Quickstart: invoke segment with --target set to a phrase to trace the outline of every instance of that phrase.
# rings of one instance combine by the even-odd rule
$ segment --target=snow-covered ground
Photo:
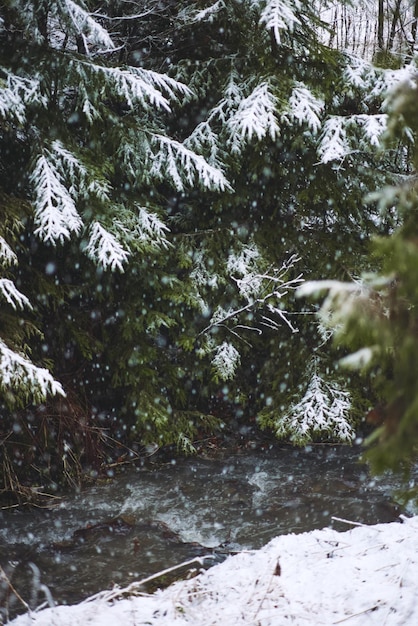
[[[160,626],[231,626],[240,625],[279,626],[288,624],[308,626],[342,624],[349,626],[405,626],[418,624],[418,516],[395,523],[368,526],[360,525],[342,533],[329,528],[297,535],[293,534],[277,537],[260,550],[242,552],[189,580],[177,582],[168,588],[149,595],[142,593],[135,582],[126,588],[103,592],[75,606],[59,606],[20,616],[12,622],[13,626],[138,626],[143,625]]]

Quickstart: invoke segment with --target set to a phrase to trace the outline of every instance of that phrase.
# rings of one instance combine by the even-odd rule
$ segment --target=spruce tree
[[[248,411],[257,414],[261,425],[271,428],[280,436],[302,444],[315,438],[351,440],[364,405],[354,394],[351,413],[347,409],[346,376],[334,368],[325,328],[316,328],[303,302],[294,302],[293,291],[303,279],[330,276],[349,278],[368,265],[367,244],[370,235],[392,227],[391,217],[381,216],[375,204],[364,203],[364,192],[375,190],[403,169],[404,163],[379,150],[379,140],[386,127],[387,116],[381,105],[388,88],[401,77],[399,73],[376,68],[370,63],[324,46],[324,29],[314,9],[306,2],[268,2],[258,1],[180,5],[169,57],[175,77],[191,85],[197,97],[174,123],[186,143],[204,153],[208,161],[224,170],[234,193],[200,201],[199,210],[194,210],[195,198],[186,192],[177,200],[173,233],[185,258],[193,259],[191,289],[196,289],[209,318],[191,320],[198,342],[194,353],[212,360],[215,380],[226,381],[221,388],[227,398],[249,404]],[[298,438],[288,417],[319,377],[330,394],[321,396],[326,402],[324,415],[333,416],[321,424],[313,423],[304,435]],[[341,419],[341,430],[333,427]],[[340,393],[341,403],[333,400]]]
[[[293,296],[305,278],[350,277],[369,264],[365,247],[371,234],[393,228],[394,217],[362,199],[404,169],[404,156],[378,152],[379,138],[387,124],[381,105],[388,87],[399,79],[399,73],[375,68],[367,62],[326,47],[323,27],[311,2],[250,0],[208,3],[102,2],[99,8],[67,0],[29,2],[10,0],[0,8],[1,93],[0,106],[2,241],[4,320],[1,348],[14,364],[13,377],[3,368],[4,405],[11,411],[31,398],[36,404],[49,393],[67,398],[8,417],[5,430],[34,451],[44,433],[43,468],[51,474],[69,473],[69,459],[93,461],[100,443],[117,439],[131,446],[175,443],[191,451],[196,434],[219,424],[209,402],[220,395],[248,420],[254,417],[281,437],[302,444],[317,438],[352,440],[355,422],[341,373],[330,370],[333,359],[326,328],[315,324],[309,304]],[[321,420],[310,419],[313,393],[316,388]],[[7,463],[14,471],[30,463],[30,457]]]
[[[167,134],[163,112],[169,113],[192,94],[188,86],[164,74],[137,66],[120,65],[118,47],[105,27],[106,19],[91,13],[86,5],[68,0],[28,2],[10,0],[0,8],[0,125],[1,263],[2,327],[0,381],[4,408],[11,412],[28,403],[38,404],[52,394],[67,398],[43,409],[11,414],[3,423],[3,468],[9,486],[18,482],[14,475],[29,468],[33,456],[45,455],[49,473],[59,476],[69,459],[88,455],[89,441],[102,438],[96,427],[111,426],[111,420],[96,423],[97,410],[91,401],[103,394],[110,383],[125,385],[136,350],[143,364],[140,386],[146,388],[147,377],[155,380],[149,352],[155,350],[155,338],[162,326],[174,324],[166,314],[153,310],[162,289],[167,290],[163,298],[170,299],[170,281],[176,284],[177,301],[183,301],[181,279],[163,276],[170,265],[170,248],[160,186],[208,188],[214,193],[230,187],[222,171],[209,163],[203,157]],[[124,315],[124,303],[118,300],[119,279],[130,261],[135,282],[130,296],[132,336],[131,355],[120,363],[106,362],[101,357],[114,337],[113,320]],[[20,444],[27,453],[16,459],[11,458],[8,449]],[[153,407],[155,387],[148,392],[148,404]],[[158,429],[161,434],[167,421],[165,416]],[[155,405],[154,418],[163,411]]]
[[[367,419],[373,430],[366,442],[366,457],[375,471],[380,472],[389,469],[402,473],[407,480],[417,457],[418,433],[417,353],[417,322],[418,268],[416,215],[418,204],[416,170],[418,165],[416,142],[418,132],[417,73],[412,71],[407,80],[401,82],[387,98],[389,117],[388,128],[385,136],[386,150],[400,150],[405,162],[405,174],[398,177],[396,184],[384,187],[375,195],[382,213],[396,216],[396,225],[387,235],[373,238],[370,250],[370,271],[361,275],[355,283],[325,282],[304,286],[306,291],[328,291],[319,313],[334,332],[334,339],[352,350],[341,363],[349,368],[360,370],[373,389],[373,399]],[[416,497],[416,488],[412,488],[412,494]]]

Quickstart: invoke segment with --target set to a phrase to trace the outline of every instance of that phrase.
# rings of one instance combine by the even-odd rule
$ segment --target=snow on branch
[[[232,379],[234,377],[236,370],[240,363],[240,354],[232,344],[228,342],[224,342],[216,348],[216,353],[212,360],[212,365],[219,378],[224,381]]]
[[[144,241],[154,246],[167,248],[169,244],[166,238],[166,233],[169,229],[159,218],[155,213],[149,212],[145,207],[139,207],[138,214],[138,228],[140,240]]]
[[[49,154],[59,158],[61,162],[61,171],[65,171],[68,177],[73,180],[85,178],[87,173],[86,167],[76,158],[74,154],[64,147],[61,141],[57,140],[54,140],[51,146],[51,151]]]
[[[370,97],[378,97],[387,96],[389,92],[393,91],[395,87],[404,82],[414,89],[416,89],[416,83],[414,80],[414,75],[416,75],[416,66],[411,64],[400,69],[394,70],[387,69],[383,70],[377,75],[370,93]]]
[[[136,67],[129,67],[130,71],[133,72],[146,83],[155,88],[157,88],[164,93],[170,98],[175,99],[180,95],[188,97],[192,96],[192,90],[185,84],[171,77],[166,74],[162,74],[152,70]]]
[[[163,110],[170,111],[170,99],[177,99],[180,95],[189,96],[192,91],[184,84],[164,74],[140,68],[130,67],[127,69],[123,69],[116,67],[109,67],[88,63],[82,62],[79,68],[75,68],[79,73],[83,70],[92,71],[99,74],[103,74],[104,80],[104,86],[111,85],[112,89],[122,97],[130,109],[139,104],[148,109],[152,106]]]
[[[124,249],[115,236],[103,228],[97,221],[91,224],[89,241],[86,247],[86,251],[89,257],[104,268],[113,270],[117,269],[122,272],[125,270],[123,266],[129,256],[129,252]]]
[[[10,88],[10,74],[7,81],[0,80],[0,116],[4,118],[14,118],[20,123],[24,123],[25,119],[25,107],[24,102],[16,91]]]
[[[146,207],[136,206],[138,213],[132,216],[128,219],[120,220],[118,219],[114,221],[114,225],[120,232],[124,234],[125,240],[130,244],[139,248],[158,249],[162,248],[166,249],[171,245],[165,234],[170,230],[162,221],[157,214],[150,211]]]
[[[88,41],[102,48],[112,50],[115,46],[107,30],[102,27],[92,16],[77,3],[72,0],[59,0],[59,6],[61,13],[66,21],[72,26],[77,35],[81,35],[86,43]]]
[[[0,264],[4,267],[14,264],[17,264],[17,257],[16,255],[4,238],[0,236]]]
[[[229,127],[234,135],[239,135],[241,141],[251,141],[255,135],[259,141],[268,135],[274,140],[280,133],[280,128],[277,121],[276,115],[277,99],[271,92],[267,82],[263,82],[255,88],[249,96],[241,100],[238,109],[228,122]]]
[[[162,108],[168,111],[170,110],[169,102],[165,96],[157,89],[152,85],[137,76],[131,71],[125,70],[118,68],[113,68],[101,67],[100,71],[107,76],[105,77],[112,81],[116,91],[124,98],[129,108],[133,108],[135,104],[141,104],[148,108],[149,103],[158,108]]]
[[[186,144],[201,152],[198,146],[199,141],[210,149],[211,156],[215,163],[218,150],[218,137],[213,132],[210,124],[213,123],[215,127],[218,122],[229,132],[229,136],[226,141],[229,152],[233,154],[241,154],[243,147],[243,143],[240,134],[236,132],[235,126],[230,124],[231,119],[233,119],[243,98],[243,85],[239,74],[235,68],[232,68],[227,79],[223,93],[223,97],[209,113],[205,122],[199,125],[191,136],[191,144]]]
[[[234,68],[232,68],[229,75],[226,87],[224,93],[225,98],[221,100],[218,106],[223,108],[223,104],[226,104],[228,109],[236,108],[239,104],[242,98],[242,83],[240,75],[238,71]],[[227,118],[223,118],[224,123]],[[214,111],[217,109],[215,107]]]
[[[219,0],[208,7],[193,14],[192,20],[195,22],[199,22],[207,20],[213,20],[213,16],[226,7],[224,0]]]
[[[324,332],[337,336],[343,335],[350,319],[357,318],[362,314],[369,314],[371,306],[375,306],[377,302],[381,306],[379,294],[380,289],[387,287],[393,281],[391,277],[379,277],[372,274],[352,282],[345,282],[334,280],[306,281],[297,291],[297,297],[317,297],[325,293],[325,296],[317,314]],[[367,367],[374,359],[376,347],[372,345],[364,348],[341,359],[341,365],[351,369]]]
[[[320,158],[320,162],[325,164],[334,160],[340,160],[343,158],[350,152],[347,139],[345,126],[346,122],[345,118],[341,116],[331,116],[325,123],[320,137],[320,141],[318,149],[318,153]]]
[[[326,435],[330,438],[350,443],[354,438],[355,434],[348,420],[349,412],[351,408],[351,401],[349,392],[342,390],[338,384],[327,382],[315,371],[301,400],[291,406],[288,412],[283,416],[277,419],[276,426],[276,433],[280,438],[289,437],[291,441],[299,445],[304,445],[312,441],[315,436],[322,436]]]
[[[360,89],[365,89],[374,83],[377,77],[376,74],[376,69],[368,62],[358,57],[350,56],[349,61],[344,71],[343,75],[346,83]]]
[[[42,401],[49,395],[54,395],[59,394],[65,396],[65,393],[60,383],[56,381],[47,369],[36,366],[24,356],[8,348],[4,342],[0,339],[0,386],[6,389],[11,389],[15,390],[26,398],[32,396],[34,397],[35,401]]]
[[[198,288],[203,286],[207,288],[214,289],[219,286],[219,275],[208,266],[208,259],[210,259],[209,252],[204,247],[203,249],[194,251],[193,258],[194,262],[192,271],[190,273],[190,278],[193,284]]]
[[[45,98],[40,94],[39,85],[39,81],[35,78],[23,78],[9,72],[0,68],[6,75],[6,79],[0,79],[0,117],[13,119],[22,124],[26,119],[26,104],[36,101],[45,105]]]
[[[270,0],[260,2],[260,0],[252,0],[252,4],[258,8],[262,5],[265,5],[261,13],[260,24],[265,26],[267,30],[271,31],[274,35],[277,44],[281,43],[281,31],[286,30],[292,32],[295,24],[300,24],[300,21],[294,12],[302,7],[299,0]]]
[[[83,226],[82,221],[78,213],[73,199],[68,190],[60,180],[60,176],[56,168],[44,155],[40,155],[30,176],[30,180],[34,188],[35,196],[35,222],[38,226],[34,232],[43,240],[54,244],[58,241],[62,242],[70,237],[72,232],[78,234]]]
[[[170,179],[178,191],[183,191],[186,185],[191,187],[197,183],[208,189],[222,191],[231,190],[231,186],[220,169],[209,164],[201,155],[197,154],[178,141],[169,138],[161,135],[154,135],[153,142],[158,148],[152,163],[151,170],[151,175],[160,180]]]
[[[32,306],[28,298],[18,290],[12,281],[8,279],[2,278],[0,281],[0,296],[4,298],[13,308],[14,310],[27,308],[32,309]]]
[[[256,251],[253,246],[244,249],[239,257],[230,257],[228,264],[231,272],[232,272],[235,265],[235,271],[241,275],[241,277],[233,276],[231,273],[231,277],[237,284],[240,294],[250,301],[255,298],[264,302],[272,298],[279,300],[288,294],[289,290],[296,290],[303,281],[302,274],[293,279],[288,279],[288,273],[296,264],[300,259],[295,255],[293,255],[283,263],[280,268],[274,268],[264,273],[258,272],[250,269],[254,265],[253,261],[257,260]]]
[[[231,253],[228,258],[227,265],[228,275],[237,274],[244,277],[250,273],[252,268],[256,267],[256,263],[261,258],[261,254],[257,246],[253,241],[249,245],[243,246],[239,253]]]
[[[297,289],[296,297],[317,297],[324,293],[326,294],[318,313],[319,317],[327,328],[339,329],[345,320],[355,313],[362,301],[367,301],[370,297],[371,292],[370,287],[362,281],[350,282],[344,282],[336,280],[320,280],[316,281],[307,281]]]
[[[324,101],[314,96],[310,90],[302,83],[298,83],[293,89],[289,102],[290,110],[285,113],[282,117],[282,119],[288,119],[297,121],[300,125],[306,123],[313,133],[317,133],[321,125],[320,115],[324,108]]]
[[[108,202],[110,198],[110,185],[108,181],[95,171],[92,177],[86,166],[58,140],[52,142],[51,149],[46,152],[53,162],[62,179],[67,180],[71,190],[75,197],[87,198],[91,195],[93,195],[102,202]]]
[[[193,131],[185,141],[183,145],[192,150],[200,153],[204,153],[208,154],[208,161],[211,165],[218,166],[218,155],[220,150],[219,143],[219,137],[213,130],[208,121],[203,121]]]
[[[372,115],[363,114],[352,116],[350,119],[361,126],[367,139],[372,146],[378,147],[380,144],[382,134],[386,131],[388,116],[385,114],[380,114]]]
[[[367,141],[359,144],[357,139],[357,149],[367,149],[371,146],[376,147],[380,146],[381,136],[386,131],[388,115],[384,114],[377,114],[373,115],[365,114],[360,114],[345,117],[339,116],[333,116],[328,119],[323,127],[318,148],[321,163],[327,163],[334,160],[340,160],[352,152],[347,133],[349,129],[357,128],[362,132],[363,138]]]
[[[364,347],[340,359],[339,363],[344,367],[348,369],[361,369],[367,367],[373,360],[375,355],[375,351],[373,347]]]
[[[247,312],[261,312],[260,325],[277,330],[280,325],[276,322],[278,318],[287,325],[292,332],[299,332],[291,321],[289,312],[283,307],[283,299],[292,291],[296,290],[303,281],[302,274],[298,275],[294,278],[288,278],[289,271],[294,268],[299,259],[295,254],[284,262],[280,268],[273,269],[265,273],[261,273],[252,268],[253,263],[256,259],[256,249],[252,246],[237,257],[229,258],[227,267],[236,269],[243,276],[235,276],[231,275],[231,279],[236,283],[239,293],[244,300],[243,306],[225,311],[219,307],[212,316],[210,323],[199,335],[203,335],[214,328],[222,326],[228,328],[232,334],[237,335],[237,330],[250,330],[261,334],[261,330],[255,326],[243,325],[239,323],[240,316]],[[226,323],[232,321],[234,325],[229,328]]]

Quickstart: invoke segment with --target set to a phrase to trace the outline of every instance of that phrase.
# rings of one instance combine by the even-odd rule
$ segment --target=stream
[[[303,450],[277,446],[267,450],[244,451],[218,459],[193,458],[179,459],[144,467],[130,467],[114,477],[59,500],[54,507],[45,509],[15,508],[0,511],[0,564],[22,598],[34,608],[50,596],[58,603],[74,603],[115,584],[122,586],[194,557],[206,555],[205,565],[210,566],[238,550],[259,548],[275,536],[286,533],[299,533],[326,526],[346,531],[350,526],[331,518],[337,517],[367,524],[395,521],[401,511],[393,503],[393,492],[399,486],[392,475],[371,479],[366,467],[358,462],[359,450],[355,448],[322,445]],[[8,617],[24,610],[22,604],[6,594],[6,585],[0,582],[0,607],[7,602]]]

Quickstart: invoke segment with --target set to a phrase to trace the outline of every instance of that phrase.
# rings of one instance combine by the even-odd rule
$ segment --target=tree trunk
[[[412,54],[413,52],[415,47],[417,30],[418,14],[418,0],[415,0],[414,4],[413,15],[413,20],[411,28],[411,44]]]
[[[338,9],[334,7],[334,11],[332,23],[332,28],[330,31],[328,46],[332,49],[334,42],[334,40],[337,34],[338,24],[337,17],[337,13]],[[338,49],[338,41],[337,42],[337,44],[336,48]],[[338,36],[337,35],[337,39],[338,40]]]
[[[36,11],[36,16],[37,26],[40,33],[46,46],[48,43],[48,24],[49,4],[48,0],[44,0],[43,2],[40,2],[38,7]]]
[[[377,37],[378,47],[379,51],[383,51],[384,47],[384,39],[383,35],[384,27],[384,0],[378,0],[378,16],[377,33]]]
[[[392,19],[391,27],[387,47],[387,52],[393,49],[396,32],[397,25],[400,18],[400,10],[401,0],[397,0],[394,11]]]

